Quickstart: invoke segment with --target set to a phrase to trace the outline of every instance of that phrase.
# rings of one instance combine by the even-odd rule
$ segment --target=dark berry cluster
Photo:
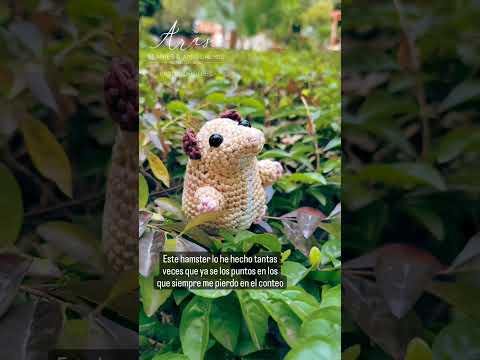
[[[235,110],[231,109],[230,109],[223,112],[218,116],[221,118],[226,118],[239,122],[241,121],[241,116],[239,112]]]
[[[201,159],[201,154],[197,138],[195,133],[192,128],[191,130],[189,127],[184,135],[182,140],[183,144],[183,148],[185,152],[190,158],[194,160],[198,160]]]
[[[122,130],[129,131],[138,131],[139,126],[138,111],[138,99],[139,99],[137,70],[132,62],[128,59],[115,59],[111,68],[104,81],[104,93],[105,99],[111,118],[119,125]]]

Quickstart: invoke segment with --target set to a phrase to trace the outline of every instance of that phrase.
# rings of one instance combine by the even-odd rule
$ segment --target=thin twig
[[[175,191],[181,188],[182,188],[183,185],[181,184],[174,186],[167,189],[162,190],[153,192],[149,195],[153,196],[167,194],[171,192],[171,191]]]
[[[307,114],[309,125],[311,129],[311,134],[315,149],[316,163],[316,170],[319,170],[320,166],[320,153],[317,136],[316,135],[315,124],[310,111],[308,104],[306,100],[302,95],[301,98],[307,112]]]
[[[296,217],[282,217],[268,216],[264,215],[263,217],[264,219],[281,220],[281,221],[284,220],[296,220]]]
[[[408,47],[408,52],[415,80],[415,94],[420,110],[419,114],[422,126],[422,145],[421,156],[425,159],[428,155],[430,143],[430,134],[429,117],[427,109],[428,105],[426,98],[424,83],[422,77],[419,53],[415,43],[415,35],[409,30],[411,27],[408,23],[404,15],[404,9],[401,0],[393,0],[396,9],[399,17],[399,22],[406,39]]]
[[[19,289],[24,292],[46,299],[52,302],[56,302],[61,304],[65,306],[70,306],[71,304],[51,295],[39,289],[33,288],[25,285],[21,285]]]
[[[25,285],[20,285],[19,290],[29,294],[40,298],[45,299],[51,302],[59,303],[60,305],[69,309],[82,316],[88,315],[89,311],[84,305],[80,304],[74,304],[63,300],[54,296],[53,296],[46,292],[39,289],[35,288]]]
[[[370,270],[358,270],[342,269],[342,273],[345,274],[351,275],[368,276],[374,276],[374,271]]]
[[[101,193],[95,194],[89,196],[84,198],[66,202],[48,207],[34,210],[30,211],[25,214],[26,217],[29,217],[38,215],[51,212],[70,207],[83,204],[84,203],[91,201],[98,200],[104,197],[104,192],[102,191]]]

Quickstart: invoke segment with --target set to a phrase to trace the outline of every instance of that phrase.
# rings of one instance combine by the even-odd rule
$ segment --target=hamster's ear
[[[182,144],[183,142],[183,148],[185,152],[189,157],[189,158],[193,160],[197,160],[201,159],[201,155],[200,148],[199,146],[197,137],[193,129],[189,128],[186,132],[183,137]]]
[[[221,118],[226,118],[239,122],[241,121],[241,116],[239,112],[235,110],[231,109],[224,111],[218,116]]]

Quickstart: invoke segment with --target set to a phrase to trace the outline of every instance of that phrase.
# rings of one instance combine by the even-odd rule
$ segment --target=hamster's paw
[[[280,162],[276,161],[272,161],[274,169],[274,175],[276,179],[280,178],[283,174],[283,168]]]
[[[262,185],[265,187],[271,185],[281,177],[283,173],[283,168],[280,162],[275,161],[266,159],[258,161],[258,167],[262,182]]]
[[[199,199],[199,203],[196,209],[200,212],[198,213],[203,213],[217,211],[219,210],[219,206],[218,201],[212,198],[206,197],[202,197],[204,198]]]

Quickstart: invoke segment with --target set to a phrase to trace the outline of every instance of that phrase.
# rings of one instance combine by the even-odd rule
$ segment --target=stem
[[[148,172],[141,168],[140,167],[140,171],[143,176],[146,177],[150,178],[156,185],[158,188],[158,182],[156,178],[148,173]]]
[[[69,309],[82,316],[86,316],[89,312],[85,306],[81,304],[76,304],[70,303],[49,294],[39,289],[30,287],[25,285],[20,285],[19,290],[34,296],[42,298],[52,302],[58,303],[65,308],[68,307]]]
[[[44,298],[50,301],[59,303],[65,306],[70,306],[71,304],[66,302],[43,291],[39,289],[29,287],[29,286],[24,285],[20,285],[20,290],[35,296]]]
[[[294,217],[282,217],[268,216],[264,215],[263,218],[267,219],[278,220],[296,220],[296,218]]]
[[[34,210],[30,211],[25,214],[26,217],[34,216],[66,208],[78,205],[80,205],[86,202],[97,200],[101,199],[104,195],[104,194],[103,190],[101,193],[97,194],[91,195],[82,199],[75,200],[66,202],[56,205],[44,208]]]
[[[374,276],[374,271],[368,270],[358,270],[342,269],[342,273],[344,274],[364,276]]]
[[[175,191],[181,188],[182,186],[182,184],[180,184],[175,186],[174,186],[167,189],[154,192],[153,192],[149,195],[153,196],[169,194],[170,192]]]
[[[420,110],[419,114],[422,127],[422,145],[421,156],[424,160],[428,154],[430,142],[430,133],[429,118],[427,110],[428,105],[425,92],[424,84],[420,70],[420,62],[418,50],[415,44],[415,36],[407,29],[411,28],[405,18],[403,6],[400,0],[393,0],[394,5],[398,13],[400,25],[407,41],[409,55],[415,80],[415,94]]]
[[[311,128],[312,132],[311,134],[315,149],[316,165],[316,170],[318,171],[320,167],[320,153],[317,136],[316,138],[315,124],[311,115],[308,104],[306,100],[302,95],[301,98],[307,112],[308,122]]]

